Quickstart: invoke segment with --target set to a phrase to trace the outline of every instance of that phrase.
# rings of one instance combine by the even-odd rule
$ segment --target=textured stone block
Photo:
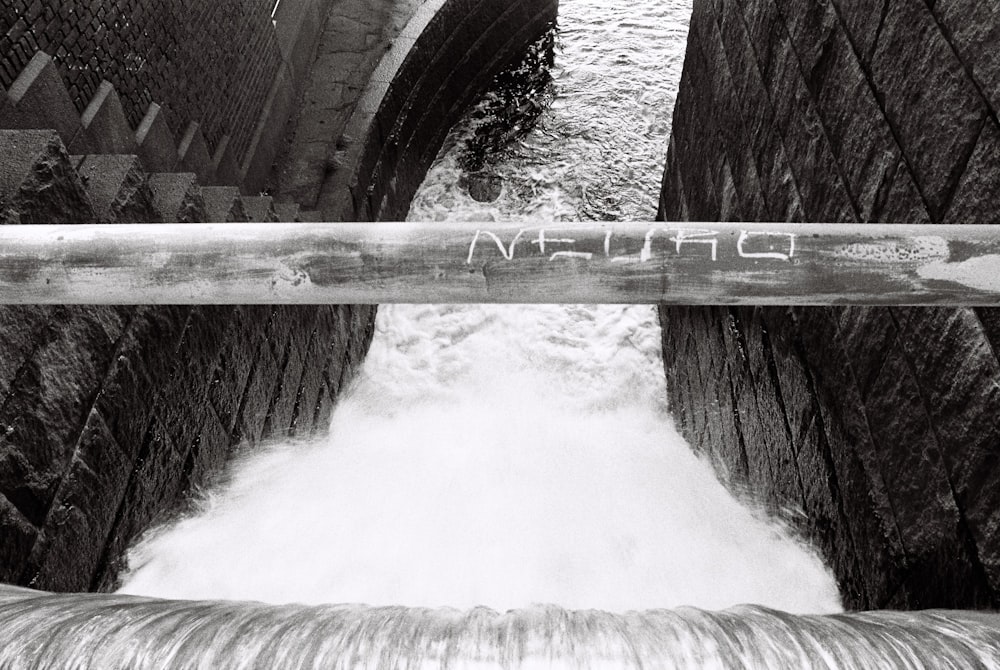
[[[857,52],[865,64],[869,63],[876,46],[878,36],[886,18],[886,13],[892,0],[831,0],[838,10],[839,16]]]
[[[96,403],[104,418],[113,437],[125,453],[135,456],[141,447],[152,418],[157,391],[163,379],[167,377],[175,360],[175,354],[191,309],[185,306],[138,307],[130,320],[128,328],[117,345],[117,356],[103,383]]]
[[[773,34],[783,32],[785,28],[772,2],[759,2],[752,9],[744,6],[742,26],[735,15],[723,23],[725,45],[731,60],[752,58],[754,64],[747,63],[741,70],[742,75],[735,83],[741,102],[740,116],[745,127],[757,168],[759,182],[766,209],[754,218],[778,221],[802,221],[804,215],[799,187],[790,165],[783,136],[776,123],[767,82],[773,77],[776,64],[782,59],[780,46],[788,43],[771,38]],[[722,125],[732,124],[734,120],[724,119]],[[704,76],[713,76],[709,71]]]
[[[39,305],[29,306],[5,305],[0,307],[0,350],[3,354],[0,358],[0,397],[5,399],[18,372],[27,361],[35,346],[35,336],[43,330],[51,317],[54,307]]]
[[[1000,109],[1000,51],[997,47],[1000,42],[1000,24],[996,6],[974,0],[937,0],[934,6],[935,13],[952,45],[983,93],[995,116]]]
[[[248,221],[249,218],[243,207],[243,201],[237,187],[229,186],[203,186],[200,190],[205,204],[206,222],[229,222]]]
[[[718,76],[710,78],[715,84],[713,94],[715,107],[727,122],[719,124],[720,140],[727,157],[736,191],[739,195],[738,220],[759,220],[768,218],[765,198],[761,185],[753,149],[754,137],[748,132],[744,122],[753,106],[751,101],[765,95],[753,56],[754,51],[745,30],[743,16],[738,7],[732,3],[727,5],[722,16],[720,37],[726,56],[716,64]],[[759,87],[751,91],[748,87]]]
[[[314,421],[316,408],[323,385],[323,366],[317,356],[318,344],[318,328],[314,328],[310,335],[308,345],[303,355],[304,365],[296,400],[296,405],[290,432],[294,435],[310,435],[315,428]],[[318,306],[317,311],[329,309],[329,306]]]
[[[275,211],[276,221],[281,222],[295,222],[300,221],[300,207],[298,203],[274,203],[273,206]]]
[[[1000,385],[994,381],[1000,379],[1000,366],[974,312],[961,308],[923,308],[917,310],[906,327],[901,329],[900,342],[919,380],[935,425],[940,436],[942,450],[956,465],[964,462],[976,445],[996,427],[1000,413]],[[978,463],[971,462],[960,467],[965,477],[981,475]],[[952,483],[958,491],[966,489],[959,477]]]
[[[792,441],[793,449],[797,451],[806,433],[814,423],[816,409],[808,370],[798,350],[798,335],[794,321],[786,308],[772,307],[761,309],[762,332],[767,334],[767,340],[771,350],[770,359],[776,381],[776,388]]]
[[[883,100],[885,111],[913,170],[917,185],[927,205],[933,221],[941,222],[946,207],[959,181],[986,119],[987,109],[985,104],[925,3],[918,0],[892,0],[872,61],[873,81]]]
[[[278,222],[282,220],[277,213],[273,199],[269,196],[242,196],[240,199],[242,203],[244,211],[248,221],[257,222]]]
[[[837,15],[829,0],[773,0],[784,19],[784,27],[799,62],[802,73],[813,90],[819,88],[820,80],[824,73],[820,62],[825,59],[831,43],[841,34],[841,26]],[[769,4],[771,0],[758,0],[758,4]]]
[[[837,26],[828,33],[822,55],[813,69],[810,84],[834,154],[862,221],[874,221],[879,208],[886,200],[900,160],[901,153],[853,49],[846,36]]]
[[[28,580],[38,588],[60,591],[87,591],[103,557],[104,547],[115,521],[134,463],[117,447],[98,412],[92,412],[81,436],[76,453],[64,479],[31,558]]]
[[[852,306],[844,308],[839,308],[834,311],[840,340],[850,363],[852,373],[862,399],[866,399],[875,379],[879,376],[887,356],[896,343],[897,335],[897,326],[889,308]]]
[[[146,223],[161,222],[160,215],[154,204],[154,196],[149,184],[148,177],[136,155],[90,155],[78,158],[76,169],[84,184],[93,207],[97,221],[104,223]]]
[[[279,362],[279,382],[270,408],[267,414],[263,434],[278,437],[291,435],[295,416],[296,402],[298,398],[303,371],[303,361],[298,349],[290,341]]]
[[[59,135],[64,145],[70,143],[77,135],[81,126],[79,114],[67,92],[51,56],[38,50],[7,92],[14,112],[9,121],[9,128],[40,129],[54,129]]]
[[[77,135],[69,144],[69,149],[72,153],[117,154],[135,154],[137,149],[134,133],[129,126],[120,100],[111,82],[102,81],[97,92],[84,111],[81,118],[82,127]]]
[[[95,219],[92,207],[86,192],[56,131],[48,130],[0,130],[0,145],[5,148],[0,154],[0,225],[56,223],[93,223]]]
[[[932,223],[931,214],[925,201],[917,186],[908,164],[904,156],[899,157],[885,203],[881,204],[876,213],[875,220],[879,222],[894,223]]]
[[[228,432],[234,431],[239,412],[240,404],[252,371],[260,339],[264,335],[269,318],[270,308],[262,306],[240,306],[233,317],[233,322],[225,337],[216,362],[209,391],[210,400],[222,424]]]
[[[18,583],[25,565],[25,560],[34,545],[38,532],[37,528],[29,522],[7,498],[0,494],[0,579],[5,583]]]
[[[184,463],[183,454],[179,454],[170,441],[165,429],[154,420],[145,437],[120,506],[120,515],[107,543],[104,555],[107,560],[98,567],[94,582],[98,590],[108,590],[116,586],[117,573],[121,569],[125,550],[134,538],[167,510],[176,506],[183,491],[183,479],[178,476],[178,465]]]
[[[177,144],[166,120],[166,113],[157,103],[151,103],[135,133],[138,154],[146,170],[151,173],[160,172],[170,172],[176,167],[178,160]]]
[[[202,427],[198,444],[193,447],[190,453],[189,460],[191,464],[188,484],[192,487],[204,488],[214,482],[222,471],[232,452],[229,433],[224,428],[214,412],[209,411],[207,421]]]
[[[277,357],[281,357],[287,345],[291,343],[303,354],[309,339],[309,334],[315,326],[317,315],[316,307],[303,305],[274,305],[270,325],[267,332],[267,340],[273,354]]]
[[[284,139],[285,122],[295,112],[298,93],[287,67],[283,65],[275,71],[269,88],[265,89],[259,114],[254,119],[247,132],[247,142],[241,150],[238,146],[233,151],[240,161],[240,182],[248,192],[259,192],[263,189],[274,166],[273,164]]]
[[[786,38],[782,49],[774,64],[774,75],[768,82],[770,98],[774,107],[775,121],[782,134],[784,147],[801,198],[804,221],[857,221],[857,213],[841,174],[822,121],[790,43]]]
[[[832,454],[819,425],[818,417],[814,417],[800,443],[795,462],[803,485],[803,512],[808,520],[807,533],[821,550],[837,576],[845,607],[859,609],[870,606],[870,599],[862,589],[863,581],[858,560],[859,548],[852,533],[849,520],[844,513],[835,471],[831,469]]]
[[[177,169],[195,174],[201,184],[211,184],[213,178],[211,157],[208,146],[199,123],[190,122],[178,145],[178,158]]]
[[[990,603],[989,589],[981,569],[966,552],[967,539],[960,534],[965,525],[953,496],[934,425],[930,421],[920,388],[901,352],[891,352],[871,393],[866,407],[896,524],[906,551],[908,578],[907,606],[912,608],[986,606]]]
[[[213,175],[212,185],[235,185],[240,183],[240,168],[232,148],[231,136],[225,135],[219,143],[211,159],[211,171]]]
[[[836,331],[834,323],[827,308],[802,308],[795,313],[807,363],[812,371],[815,392],[826,443],[829,447],[845,517],[850,520],[850,527],[856,546],[865,547],[865,553],[857,557],[866,593],[872,606],[878,606],[886,600],[898,581],[903,559],[902,545],[891,521],[893,517],[877,462],[864,408],[850,372],[850,366],[838,338],[829,336]]]
[[[204,201],[195,173],[156,173],[149,176],[149,184],[153,194],[153,204],[160,217],[165,222],[192,223],[208,221]]]
[[[157,418],[166,431],[172,443],[180,453],[187,455],[197,444],[203,425],[208,421],[210,412],[209,391],[213,376],[213,372],[235,311],[235,307],[223,305],[203,305],[192,308],[179,342],[169,378],[161,384],[160,397],[166,401],[158,403]]]
[[[35,351],[20,369],[0,410],[0,491],[35,525],[41,524],[72,456],[73,446],[78,438],[111,362],[112,352],[103,329],[89,314],[93,311],[103,309],[76,306],[55,308],[44,329],[34,335]]]
[[[237,432],[233,435],[234,441],[253,446],[257,445],[264,434],[265,423],[270,412],[280,380],[280,363],[262,342],[256,354],[252,371],[241,401],[237,423]]]
[[[4,88],[0,86],[0,129],[10,129],[14,128],[14,116],[15,112],[13,104]]]
[[[984,126],[972,156],[964,173],[961,177],[957,190],[944,219],[944,223],[967,224],[993,224],[1000,223],[1000,127],[991,117]]]

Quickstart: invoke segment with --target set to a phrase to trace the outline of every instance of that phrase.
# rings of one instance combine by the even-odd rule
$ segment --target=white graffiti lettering
[[[532,241],[532,244],[537,244],[541,253],[546,253],[546,244],[571,244],[575,243],[575,239],[567,238],[546,238],[546,229],[540,229],[536,240]]]
[[[552,254],[550,258],[549,257],[550,262],[558,258],[580,258],[586,260],[591,260],[593,257],[593,253],[587,252],[560,251]]]
[[[762,232],[742,230],[737,243],[737,253],[742,258],[766,258],[784,260],[789,260],[793,258],[795,253],[795,241],[796,237],[795,233],[773,232],[766,231]],[[786,253],[776,251],[758,252],[749,252],[744,250],[744,244],[751,238],[756,237],[777,237],[786,239],[788,246],[788,252]],[[773,249],[772,245],[769,249]]]
[[[515,246],[522,236],[526,231],[522,228],[510,243],[509,248],[505,248],[498,236],[489,231],[477,230],[475,235],[471,243],[466,263],[471,265],[477,242],[482,234],[488,235],[495,242],[501,253],[506,260],[512,260]]]
[[[711,260],[717,261],[718,238],[717,240],[718,231],[703,229],[688,230],[680,229],[675,231],[675,236],[668,239],[676,243],[676,253],[680,254],[682,250],[682,245],[686,243],[698,243],[711,245]]]
[[[654,239],[657,234],[667,234],[676,255],[684,255],[686,246],[693,244],[709,245],[711,262],[718,261],[720,239],[718,230],[673,228],[650,228],[644,233],[643,244],[638,254],[612,255],[611,242],[614,232],[610,230],[605,233],[603,243],[604,256],[614,263],[646,263],[654,257]],[[560,258],[575,258],[591,260],[595,253],[570,249],[554,250],[555,245],[573,246],[578,241],[574,238],[549,236],[553,230],[539,229],[520,229],[506,247],[499,235],[487,230],[477,230],[470,245],[466,263],[472,264],[477,244],[484,237],[492,240],[505,260],[513,260],[516,246],[527,233],[537,230],[536,237],[529,242],[551,261]],[[763,259],[790,260],[795,257],[797,234],[788,232],[742,230],[735,246],[737,255],[745,259]],[[753,252],[754,247],[762,250]]]

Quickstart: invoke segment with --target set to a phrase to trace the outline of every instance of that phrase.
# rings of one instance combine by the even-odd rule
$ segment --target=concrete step
[[[0,224],[89,223],[96,222],[95,212],[87,192],[56,130],[12,130],[0,130],[0,192]]]
[[[101,81],[97,92],[91,100],[81,116],[81,130],[68,147],[72,153],[89,152],[95,154],[137,154],[137,146],[134,133],[130,127],[120,100],[112,84],[106,81]]]
[[[98,223],[146,223],[163,221],[154,203],[154,195],[149,183],[149,177],[137,155],[100,155],[73,156],[72,160],[92,203]]]
[[[278,222],[280,219],[276,211],[272,196],[242,196],[241,199],[244,209],[249,221],[258,222]]]
[[[196,173],[200,184],[208,185],[213,183],[214,173],[211,156],[199,123],[191,121],[178,145],[178,161],[176,169]]]
[[[213,176],[213,185],[240,185],[240,167],[232,148],[230,134],[225,134],[220,141],[211,160]]]
[[[149,176],[149,184],[152,191],[154,208],[162,220],[168,222],[186,223],[205,222],[209,221],[205,204],[196,175],[192,173],[155,173]]]
[[[81,119],[51,57],[39,50],[8,89],[8,104],[0,121],[0,129],[35,129],[39,130],[56,129],[65,147],[72,145],[82,129]],[[82,138],[76,148],[76,153],[91,152],[91,147],[85,146]]]
[[[165,118],[166,114],[156,102],[150,104],[135,134],[138,154],[146,170],[152,173],[157,172],[170,172],[176,168],[178,161],[178,150],[177,145]]]
[[[245,222],[249,220],[248,216],[244,208],[238,187],[232,186],[206,186],[201,188],[202,195],[204,199],[206,210],[207,222]]]

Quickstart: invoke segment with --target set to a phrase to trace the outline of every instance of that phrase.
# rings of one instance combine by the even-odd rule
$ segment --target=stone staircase
[[[315,213],[301,212],[298,204],[277,203],[268,195],[241,194],[225,140],[213,156],[196,121],[191,123],[178,143],[170,132],[160,106],[152,102],[137,130],[130,128],[114,86],[104,81],[82,114],[78,113],[50,56],[39,50],[7,91],[0,90],[0,224],[199,222],[267,222],[315,220]]]

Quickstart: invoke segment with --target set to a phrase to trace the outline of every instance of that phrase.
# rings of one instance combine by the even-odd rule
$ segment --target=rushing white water
[[[390,607],[271,605],[248,602],[175,601],[106,594],[48,594],[0,586],[0,666],[6,670],[127,668],[131,670],[316,670],[418,669],[485,670],[649,670],[985,670],[1000,667],[1000,617],[974,612],[875,612],[818,616],[794,615],[745,605],[719,613],[688,608],[616,614],[592,610],[569,611],[549,605],[499,613],[482,607],[467,610]]]
[[[241,463],[228,486],[208,496],[203,512],[144,543],[134,552],[126,592],[167,597],[257,599],[273,602],[359,602],[388,605],[514,608],[539,603],[617,610],[693,605],[716,608],[751,601],[799,613],[836,610],[837,592],[819,560],[773,525],[760,520],[731,498],[672,428],[662,406],[663,384],[653,312],[643,308],[519,308],[391,307],[380,311],[375,340],[360,379],[338,406],[329,438],[319,444],[278,445]]]
[[[235,465],[227,484],[207,494],[198,514],[151,535],[132,551],[124,592],[175,598],[257,599],[272,602],[514,608],[540,603],[615,611],[687,605],[716,609],[748,601],[795,612],[831,612],[840,609],[835,583],[818,558],[777,523],[736,503],[674,430],[666,408],[659,329],[653,309],[585,306],[489,307],[394,306],[380,308],[376,337],[359,379],[336,408],[330,436],[317,444],[278,444]],[[651,219],[683,49],[690,2],[637,1],[614,6],[593,0],[562,0],[562,53],[558,55],[554,102],[537,127],[494,166],[505,182],[499,200],[485,205],[471,199],[460,184],[457,148],[439,159],[415,200],[411,219]],[[449,143],[457,144],[466,130],[459,129]]]

